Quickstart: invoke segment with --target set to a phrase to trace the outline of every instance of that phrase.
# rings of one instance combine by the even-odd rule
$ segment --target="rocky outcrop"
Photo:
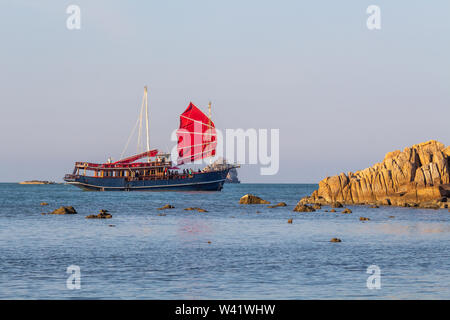
[[[233,169],[230,169],[227,175],[225,182],[228,183],[240,183],[238,176],[237,169],[235,168],[231,168]]]
[[[262,199],[262,198],[259,197],[251,194],[247,194],[240,198],[239,204],[270,204],[270,202]]]
[[[96,215],[89,215],[85,217],[88,219],[108,219],[112,218],[112,215],[108,213],[108,210],[100,210],[100,213]]]
[[[319,189],[313,192],[311,196],[301,199],[299,203],[303,204],[310,203],[331,204],[337,202],[348,204],[362,204],[408,206],[418,206],[422,203],[431,202],[446,202],[446,198],[450,196],[450,146],[446,146],[439,142],[433,140],[419,144],[406,148],[402,151],[395,151],[387,153],[383,161],[369,168],[355,172],[342,173],[339,175],[326,178],[319,183]]]
[[[33,180],[29,180],[31,181],[27,181],[19,182],[19,184],[26,185],[43,185],[52,184],[56,184],[55,182],[51,181],[47,181]]]

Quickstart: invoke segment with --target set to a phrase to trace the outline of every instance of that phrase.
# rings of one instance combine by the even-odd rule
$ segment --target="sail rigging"
[[[182,164],[196,161],[205,158],[215,156],[215,151],[217,143],[215,126],[211,119],[207,116],[191,102],[185,111],[180,116],[180,126],[177,131],[178,143],[177,147],[178,155],[178,164]]]

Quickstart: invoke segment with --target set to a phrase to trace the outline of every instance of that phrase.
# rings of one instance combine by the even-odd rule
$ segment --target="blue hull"
[[[105,178],[86,176],[75,176],[69,179],[66,178],[65,181],[84,190],[93,191],[220,191],[222,188],[229,170],[227,169],[219,171],[196,173],[190,178],[177,178],[158,180],[129,180],[124,177],[105,177]]]

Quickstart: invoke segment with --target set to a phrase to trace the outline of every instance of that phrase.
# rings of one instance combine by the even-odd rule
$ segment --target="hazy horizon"
[[[450,44],[448,40],[450,2],[437,0],[431,5],[421,1],[319,1],[315,2],[281,1],[212,2],[207,0],[162,2],[120,1],[63,1],[49,0],[37,2],[19,0],[0,2],[0,34],[2,39],[0,84],[1,88],[0,146],[1,150],[0,182],[15,182],[34,179],[61,181],[65,173],[71,173],[75,161],[104,162],[110,157],[118,158],[136,121],[145,84],[149,87],[150,129],[152,147],[169,151],[173,144],[169,136],[179,125],[179,116],[191,101],[205,111],[209,100],[213,102],[213,119],[218,129],[280,129],[280,171],[274,176],[260,176],[260,165],[244,165],[238,172],[241,181],[247,183],[317,183],[326,176],[363,169],[383,160],[385,153],[433,139],[449,146],[450,92]],[[66,29],[66,8],[72,3],[81,7],[81,30]],[[368,30],[366,8],[374,3],[381,8],[381,30]]]

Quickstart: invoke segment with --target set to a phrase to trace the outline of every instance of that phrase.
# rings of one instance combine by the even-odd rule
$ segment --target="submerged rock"
[[[183,209],[189,211],[195,210],[199,212],[209,212],[206,210],[201,208],[195,207],[190,207]]]
[[[360,217],[359,220],[362,221],[369,221],[370,219],[371,218],[364,217]]]
[[[50,205],[46,202],[41,202],[40,204],[41,206],[45,206]]]
[[[301,199],[302,203],[312,203],[331,204],[337,202],[348,204],[365,204],[370,203],[379,205],[410,206],[419,205],[445,197],[450,197],[450,146],[446,146],[438,141],[432,140],[427,142],[414,145],[402,151],[398,150],[387,153],[383,161],[363,170],[345,173],[326,178],[319,183],[319,188],[308,197]],[[434,205],[422,205],[423,208],[434,208]]]
[[[292,224],[293,223],[293,219],[291,218],[292,219],[288,219],[288,224]]]
[[[270,204],[270,202],[262,199],[262,198],[259,197],[251,194],[247,194],[240,198],[239,204]]]
[[[329,241],[332,242],[342,242],[342,240],[338,238],[333,238]]]
[[[341,212],[344,214],[348,214],[352,213],[352,210],[347,208],[346,208]]]
[[[267,207],[269,208],[284,207],[285,207],[288,205],[284,202],[278,202],[280,203],[273,205]]]
[[[77,211],[73,208],[75,207],[69,206],[63,206],[59,208],[49,213],[50,214],[55,214],[59,215],[66,214],[77,214]]]
[[[158,210],[172,209],[175,208],[175,207],[169,204],[168,204],[164,205],[164,206],[157,209]]]
[[[300,204],[300,202],[294,209],[293,211],[298,212],[313,212],[317,211],[312,207],[304,204]]]

